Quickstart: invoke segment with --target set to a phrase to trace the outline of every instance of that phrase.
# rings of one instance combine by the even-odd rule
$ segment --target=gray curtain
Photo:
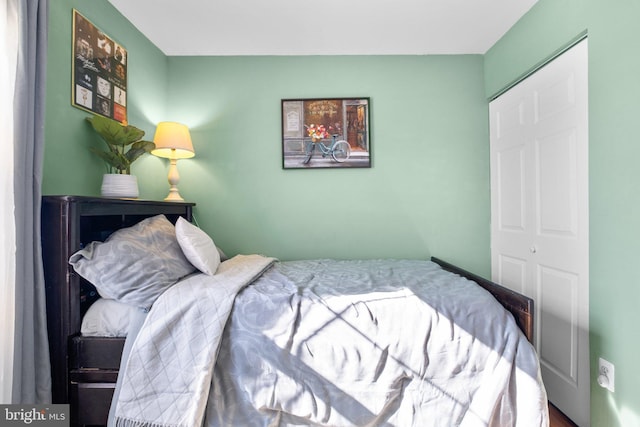
[[[44,128],[46,65],[48,17],[48,0],[11,0],[18,3],[20,40],[14,109],[15,150],[14,155],[15,180],[16,264],[16,311],[14,365],[12,396],[13,403],[35,404],[51,402],[51,383],[46,314],[46,308],[40,237],[40,219],[42,164],[44,149]]]

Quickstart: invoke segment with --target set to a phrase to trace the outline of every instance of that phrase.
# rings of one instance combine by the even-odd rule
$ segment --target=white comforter
[[[215,276],[209,276],[201,274],[189,277],[170,288],[156,300],[132,346],[121,381],[115,416],[115,424],[126,426],[200,426],[202,422],[214,365],[222,333],[237,292],[253,280],[275,260],[255,255],[250,256],[238,256],[221,264]]]
[[[157,301],[134,344],[124,377],[117,409],[119,425],[179,426],[292,426],[307,425],[328,426],[548,426],[547,402],[536,353],[517,328],[512,318],[483,288],[440,269],[435,263],[420,261],[304,261],[275,264],[250,286],[241,291],[229,316],[235,294],[272,260],[250,256],[251,266],[239,280],[232,271],[249,259],[242,258],[225,262],[219,279],[192,278],[176,286]],[[231,278],[232,284],[223,284],[222,277]]]

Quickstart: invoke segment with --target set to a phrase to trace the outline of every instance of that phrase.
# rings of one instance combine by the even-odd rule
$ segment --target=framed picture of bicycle
[[[314,98],[312,99],[283,99],[281,103],[282,111],[282,148],[284,169],[339,168],[371,168],[371,148],[369,110],[370,98]]]

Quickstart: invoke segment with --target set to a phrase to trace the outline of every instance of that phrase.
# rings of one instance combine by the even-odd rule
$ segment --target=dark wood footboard
[[[534,329],[534,301],[530,298],[502,286],[444,261],[433,256],[431,260],[439,265],[445,270],[459,275],[473,281],[491,293],[514,317],[517,324],[523,332],[529,341],[533,343]]]

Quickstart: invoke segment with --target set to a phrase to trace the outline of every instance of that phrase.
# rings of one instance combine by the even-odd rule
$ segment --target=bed
[[[95,284],[104,297],[89,306],[95,308],[110,300],[134,308],[110,321],[118,332],[95,331],[124,337],[89,336],[95,332],[69,334],[69,395],[75,424],[102,424],[117,381],[111,420],[120,425],[337,425],[548,425],[547,402],[536,355],[529,341],[533,335],[532,300],[471,274],[441,260],[304,260],[283,262],[259,255],[238,256],[225,260],[197,229],[179,216],[190,218],[190,205],[183,214],[162,222],[166,235],[173,226],[178,240],[188,234],[187,245],[178,246],[189,263],[169,268],[181,278],[167,278],[168,287],[137,292],[120,285],[106,291],[103,282],[128,281],[139,283],[140,277],[122,279],[113,263],[120,262],[118,255],[104,263],[104,253],[120,254],[115,237],[104,243],[85,242],[70,255],[74,273],[92,281],[78,280],[88,290]],[[155,221],[162,204],[122,226],[121,230],[132,231],[146,222]],[[93,405],[98,417],[80,409]],[[85,392],[90,389],[105,391],[102,397]],[[104,314],[83,316],[98,322]],[[161,267],[141,270],[160,272]]]

